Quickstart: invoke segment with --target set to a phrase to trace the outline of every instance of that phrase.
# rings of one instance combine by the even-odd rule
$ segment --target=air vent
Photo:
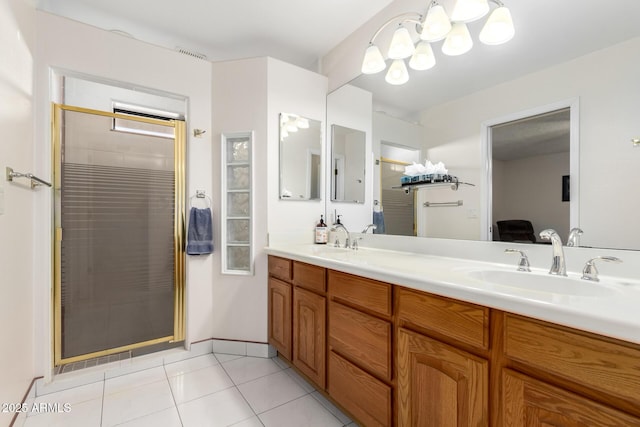
[[[186,55],[200,59],[205,60],[207,59],[206,55],[199,53],[193,52],[183,48],[179,47],[177,47],[176,50],[181,53]]]

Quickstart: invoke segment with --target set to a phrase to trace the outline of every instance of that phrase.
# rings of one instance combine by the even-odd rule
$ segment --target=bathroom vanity
[[[600,323],[612,331],[588,332],[578,327],[568,327],[552,320],[564,318],[586,319],[590,316],[578,300],[594,298],[590,295],[540,295],[532,297],[529,290],[496,286],[469,279],[469,271],[497,267],[483,263],[385,251],[353,251],[303,246],[269,247],[269,341],[287,361],[363,426],[438,426],[640,426],[640,341],[632,336],[617,339],[615,318]],[[400,256],[409,256],[415,269],[424,272],[422,282],[409,274],[385,268],[384,258],[391,265]]]

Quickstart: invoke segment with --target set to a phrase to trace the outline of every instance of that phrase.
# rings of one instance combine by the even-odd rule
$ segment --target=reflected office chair
[[[502,221],[497,221],[497,225],[500,241],[513,242],[518,242],[535,243],[536,239],[531,221],[525,220],[504,220]]]

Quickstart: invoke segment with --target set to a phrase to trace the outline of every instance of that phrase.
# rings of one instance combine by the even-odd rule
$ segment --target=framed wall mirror
[[[433,189],[419,190],[416,202],[417,236],[478,240],[500,239],[490,231],[496,229],[498,220],[529,220],[535,232],[547,227],[558,227],[564,242],[572,226],[583,230],[579,246],[640,250],[640,227],[633,227],[640,205],[640,199],[629,196],[640,177],[640,150],[631,143],[640,134],[637,95],[640,64],[637,53],[640,48],[640,30],[636,18],[640,12],[640,1],[622,0],[610,9],[577,0],[566,0],[561,3],[542,0],[538,2],[511,2],[509,6],[516,26],[516,35],[512,41],[499,47],[477,43],[470,52],[460,57],[449,57],[441,52],[442,42],[432,43],[438,65],[427,71],[409,70],[409,82],[399,87],[385,82],[385,72],[360,76],[349,84],[373,93],[373,151],[380,154],[381,134],[377,122],[390,116],[403,121],[409,130],[418,127],[420,135],[405,142],[402,132],[395,132],[391,141],[421,149],[421,161],[443,162],[451,173],[463,181],[476,184],[456,191]],[[482,147],[486,127],[498,124],[496,120],[568,100],[577,100],[570,110],[570,120],[545,121],[522,131],[503,136],[519,146],[515,150],[521,155],[525,150],[526,138],[537,138],[540,144],[551,144],[549,134],[558,123],[570,128],[570,138],[576,138],[579,155],[571,144],[563,166],[551,178],[549,190],[544,192],[550,202],[538,201],[536,207],[523,212],[513,208],[520,203],[497,200],[496,215],[483,218],[485,205],[493,203],[490,192],[499,190],[488,186],[486,181],[487,159]],[[542,179],[551,176],[549,166],[535,166],[530,162],[530,177],[497,178],[493,184],[519,196],[532,195],[524,184],[536,185],[535,191],[542,190]],[[569,223],[565,211],[562,222],[548,218],[551,203],[564,210],[570,208]],[[463,206],[423,208],[424,202],[449,202],[463,199]],[[568,174],[570,201],[562,201],[562,182]],[[617,22],[599,33],[592,32],[599,22]],[[544,35],[534,30],[535,22],[546,22]],[[506,157],[501,160],[504,174],[507,168],[522,172],[524,168],[509,167]],[[474,79],[467,77],[471,65],[474,73]],[[544,12],[554,9],[553,20]],[[477,40],[477,31],[472,30],[472,37]],[[381,43],[380,48],[384,53],[387,46]],[[573,119],[579,108],[579,120]],[[497,156],[507,156],[498,149]],[[568,155],[570,167],[566,169]]]
[[[354,129],[337,125],[331,125],[331,200],[335,202],[364,203],[365,199],[365,166],[366,144],[366,135],[364,131]]]
[[[322,134],[320,121],[307,118],[291,113],[280,113],[279,120],[280,179],[279,194],[280,200],[293,200],[297,201],[314,200],[320,200],[322,192]]]

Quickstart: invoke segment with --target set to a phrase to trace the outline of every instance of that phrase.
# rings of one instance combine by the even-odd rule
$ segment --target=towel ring
[[[189,205],[190,207],[194,207],[193,203],[194,199],[202,199],[206,202],[207,206],[205,207],[210,208],[211,208],[212,204],[212,199],[208,196],[207,196],[205,192],[201,190],[197,190],[195,195],[191,196],[190,198]]]

